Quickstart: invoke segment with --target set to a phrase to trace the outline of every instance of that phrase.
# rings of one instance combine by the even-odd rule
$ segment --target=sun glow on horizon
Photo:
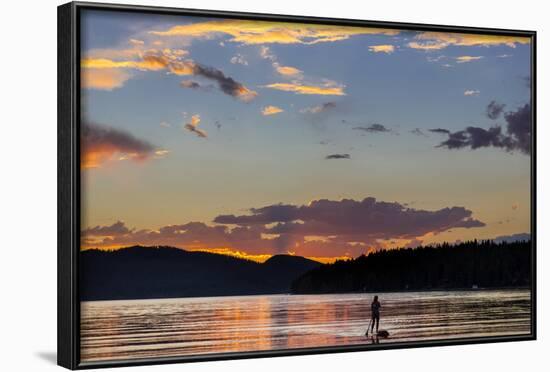
[[[194,248],[188,249],[177,247],[171,247],[190,252],[203,252],[233,257],[253,261],[259,263],[263,263],[270,258],[280,254],[270,254],[266,253],[262,254],[251,254],[246,252],[225,247],[219,248]],[[312,256],[300,256],[323,264],[332,263],[341,260],[349,260],[355,258],[348,255],[342,256],[328,256],[324,257]],[[107,251],[111,252],[122,249],[131,248],[130,246],[115,245],[109,246],[102,246],[100,247],[92,245],[88,246],[84,244],[80,246],[82,251],[92,250]],[[162,247],[164,246],[142,246],[138,244],[137,246],[154,249]],[[301,257],[292,252],[288,252],[286,253],[281,253],[287,255]]]

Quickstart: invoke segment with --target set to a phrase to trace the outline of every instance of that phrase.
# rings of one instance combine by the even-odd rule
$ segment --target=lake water
[[[333,295],[272,295],[224,297],[81,302],[81,362],[248,351],[363,344],[371,344],[373,339],[364,335],[369,322],[372,294],[337,294]],[[476,290],[469,291],[389,293],[378,293],[382,305],[380,328],[390,331],[390,338],[378,339],[380,343],[474,337],[529,334],[531,303],[529,290]]]

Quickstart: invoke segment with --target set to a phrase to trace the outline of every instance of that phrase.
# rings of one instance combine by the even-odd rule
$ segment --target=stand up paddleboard
[[[387,338],[389,337],[390,333],[386,330],[378,330],[376,336],[376,337]],[[371,328],[372,322],[372,318],[371,321],[369,323],[365,336],[368,337],[369,333],[369,329]]]
[[[386,330],[380,330],[376,333],[376,337],[384,338],[388,338],[390,335],[390,333]],[[364,335],[368,337],[369,333],[369,329],[367,329],[367,331]]]

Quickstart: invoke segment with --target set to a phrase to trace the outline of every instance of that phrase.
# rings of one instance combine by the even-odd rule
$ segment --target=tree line
[[[444,243],[430,246],[377,251],[351,260],[341,260],[331,264],[326,264],[305,273],[291,283],[291,292],[297,294],[356,292],[451,289],[517,287],[526,287],[530,285],[531,267],[531,241],[504,242],[496,243],[490,240],[482,241],[475,240],[456,244]]]

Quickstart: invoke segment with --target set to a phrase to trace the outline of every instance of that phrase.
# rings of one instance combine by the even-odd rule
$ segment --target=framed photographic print
[[[88,3],[71,3],[58,7],[59,46],[58,73],[59,134],[58,229],[58,364],[71,369],[176,362],[524,340],[536,339],[535,160],[535,31],[525,31]]]

